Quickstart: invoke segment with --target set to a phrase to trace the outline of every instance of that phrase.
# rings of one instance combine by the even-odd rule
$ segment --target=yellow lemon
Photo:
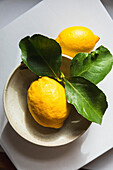
[[[55,80],[48,77],[44,76],[33,82],[31,84],[28,90],[27,97],[28,107],[30,112],[35,120],[41,125],[47,127],[55,128],[59,128],[63,126],[64,120],[68,117],[70,110],[70,104],[67,103],[65,90],[64,87]]]
[[[82,52],[91,52],[95,45],[99,40],[100,38],[98,36],[94,35],[94,33],[89,29],[85,27],[81,26],[72,26],[74,27],[70,27],[63,30],[58,36],[56,40],[60,45],[62,49],[62,53],[72,57],[74,57],[77,53]]]

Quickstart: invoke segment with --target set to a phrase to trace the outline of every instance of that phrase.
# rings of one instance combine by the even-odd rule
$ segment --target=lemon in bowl
[[[45,127],[55,128],[57,129],[62,127],[64,123],[64,121],[68,116],[70,112],[71,108],[71,105],[67,103],[65,90],[63,86],[60,83],[53,79],[45,76],[44,77],[40,77],[39,79],[32,82],[28,90],[27,97],[27,101],[29,110],[36,122]]]

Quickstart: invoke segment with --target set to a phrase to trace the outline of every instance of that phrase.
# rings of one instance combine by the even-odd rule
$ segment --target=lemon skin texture
[[[60,32],[60,33],[56,39],[56,41],[60,44],[62,51],[62,53],[67,55],[71,57],[74,57],[77,53],[81,52],[85,52],[88,53],[92,51],[95,46],[95,45],[99,40],[100,39],[97,35],[93,35],[95,34],[88,28],[81,26],[72,26],[74,27],[69,27]]]
[[[35,81],[31,83],[31,84],[28,90],[27,97],[27,101],[29,110],[31,114],[35,120],[37,122],[41,125],[45,127],[56,128],[61,128],[63,125],[64,121],[68,116],[70,112],[71,107],[70,104],[67,103],[65,90],[63,86],[55,80],[45,76],[46,77],[42,77]]]

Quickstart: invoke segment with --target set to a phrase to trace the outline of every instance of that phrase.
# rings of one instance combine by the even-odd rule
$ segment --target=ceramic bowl
[[[31,142],[38,145],[51,147],[60,146],[69,143],[73,141],[83,134],[89,127],[91,123],[91,122],[87,120],[79,114],[77,112],[75,108],[73,106],[70,115],[65,122],[62,128],[58,129],[46,128],[42,126],[41,126],[34,120],[29,111],[27,105],[27,91],[32,81],[36,80],[37,76],[28,69],[24,64],[20,64],[14,71],[9,78],[5,87],[4,94],[4,106],[7,118],[9,122],[16,132],[22,137],[30,142]],[[61,69],[66,76],[70,75],[69,74],[70,66],[71,59],[63,56]]]

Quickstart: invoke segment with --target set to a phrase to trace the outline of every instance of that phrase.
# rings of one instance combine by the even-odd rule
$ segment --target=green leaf
[[[80,114],[84,117],[90,121],[100,124],[101,124],[102,120],[102,118],[106,109],[108,105],[107,106],[106,98],[104,94],[96,85],[85,79],[81,77],[73,77],[68,79],[64,78],[65,83],[65,87],[67,99],[67,102],[73,104],[78,112]]]
[[[85,53],[79,53],[72,59],[70,67],[70,73],[72,77],[74,76],[78,76],[83,77],[88,80],[96,84],[103,80],[105,76],[109,73],[112,67],[113,61],[113,57],[109,51],[108,49],[103,46],[100,46],[100,47],[96,49],[96,51],[89,53],[91,54]]]
[[[62,58],[61,53],[61,48],[59,44],[54,40],[47,37],[39,34],[36,34],[31,37],[28,36],[21,40],[19,44],[19,46],[21,50],[22,54],[21,57],[23,61],[29,69],[35,73],[36,75],[45,76],[52,76],[57,77],[58,74],[60,70],[61,62]]]

